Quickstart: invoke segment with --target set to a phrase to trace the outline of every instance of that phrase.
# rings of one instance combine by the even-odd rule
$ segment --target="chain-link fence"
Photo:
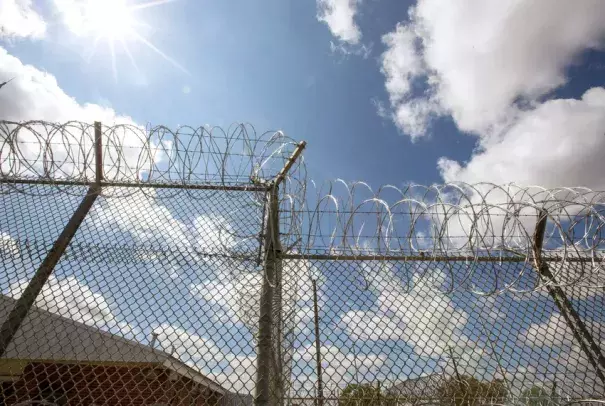
[[[0,399],[4,404],[285,405],[468,405],[491,404],[555,405],[605,399],[605,313],[601,236],[604,195],[587,190],[456,185],[370,189],[366,184],[337,182],[310,191],[301,154],[304,144],[292,142],[279,131],[257,135],[250,126],[182,128],[85,125],[77,122],[62,124],[1,122],[0,127],[0,254],[2,261],[0,276]]]

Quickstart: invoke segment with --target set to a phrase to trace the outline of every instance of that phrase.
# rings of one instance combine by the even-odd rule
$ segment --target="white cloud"
[[[446,277],[441,271],[437,270],[423,276],[415,275],[412,289],[406,289],[391,270],[379,270],[370,281],[370,288],[376,293],[378,309],[374,311],[350,311],[342,317],[341,324],[352,338],[358,340],[403,340],[411,346],[417,354],[432,357],[439,356],[450,346],[463,345],[464,337],[461,332],[467,321],[466,313],[455,308],[451,298],[434,290],[438,288],[435,282],[443,283]]]
[[[93,292],[87,285],[83,284],[74,277],[69,277],[61,279],[51,276],[36,299],[35,305],[39,308],[82,323],[100,328],[110,329],[118,325],[115,317],[107,301],[101,294]],[[29,281],[23,281],[11,285],[8,290],[8,295],[17,298],[21,296]]]
[[[46,34],[46,24],[43,18],[33,7],[32,0],[0,0],[0,38],[18,39],[21,38],[32,38],[36,39],[41,38]]]
[[[389,94],[391,103],[396,104],[402,102],[409,96],[412,89],[412,80],[416,77],[425,73],[423,62],[418,52],[416,44],[417,40],[416,33],[409,27],[398,23],[396,30],[383,36],[383,42],[388,48],[382,56],[382,71],[386,79],[385,85],[386,89]]]
[[[252,392],[254,388],[256,371],[256,356],[239,354],[227,353],[219,348],[213,341],[181,328],[167,324],[163,324],[153,329],[158,335],[158,347],[193,367],[201,370],[209,377],[214,379],[220,384],[230,390],[238,392]]]
[[[409,338],[404,331],[405,327],[404,323],[396,318],[389,317],[385,314],[376,312],[358,311],[349,311],[344,314],[341,321],[346,328],[349,335],[358,340],[370,340],[374,341],[387,339],[394,340]]]
[[[563,316],[554,312],[546,322],[533,324],[525,331],[520,333],[516,340],[521,344],[536,347],[548,347],[546,348],[558,347],[558,348],[571,346],[572,342],[572,335]]]
[[[34,120],[46,120],[54,122],[63,122],[71,120],[78,120],[90,123],[96,120],[107,124],[120,123],[134,124],[130,117],[117,114],[114,110],[95,104],[80,104],[61,89],[53,75],[42,71],[31,65],[25,65],[17,58],[9,54],[5,49],[0,47],[0,74],[7,79],[15,78],[0,90],[0,116],[5,120],[19,121]]]
[[[232,226],[223,216],[216,214],[204,215],[197,217],[194,221],[194,233],[193,238],[195,238],[199,248],[206,251],[215,252],[227,252],[237,244],[238,239]]]
[[[201,298],[215,305],[212,309],[214,317],[221,322],[241,323],[246,326],[253,335],[256,333],[259,317],[259,302],[263,280],[263,273],[255,269],[246,269],[242,267],[238,269],[221,269],[212,279],[199,284],[192,284],[190,288],[191,294],[195,297]],[[298,321],[297,328],[302,328],[310,320],[301,313],[301,307],[307,305],[312,298],[312,290],[311,273],[313,269],[309,262],[304,260],[296,261],[290,261],[283,262],[282,271],[282,283],[283,287],[282,300],[282,314],[284,319]]]
[[[20,253],[19,243],[7,233],[3,232],[0,232],[0,255],[5,261],[10,260],[17,259]]]
[[[559,99],[546,101],[534,109],[520,114],[519,120],[498,138],[485,140],[480,151],[473,155],[472,159],[465,165],[443,158],[439,161],[438,165],[444,180],[470,182],[489,181],[499,183],[514,182],[525,185],[539,184],[546,187],[569,186],[586,186],[598,189],[605,189],[605,180],[602,175],[605,169],[605,88],[591,88],[579,99]]]
[[[318,10],[317,19],[327,24],[333,36],[343,42],[354,45],[359,43],[362,35],[360,30],[355,21],[355,16],[357,12],[360,0],[317,0],[317,6]]]
[[[62,123],[75,120],[91,124],[95,121],[102,121],[105,125],[122,124],[136,125],[132,118],[118,114],[110,108],[90,103],[81,104],[62,90],[54,76],[31,65],[25,65],[17,58],[9,54],[4,48],[0,47],[0,77],[9,79],[14,78],[0,90],[0,116],[3,120],[16,121],[43,120],[55,123]],[[66,132],[72,144],[69,152],[65,142],[57,142],[51,145],[52,153],[41,154],[41,150],[47,148],[43,141],[30,131],[22,128],[17,137],[19,152],[10,151],[8,143],[3,144],[1,153],[7,157],[2,162],[2,169],[6,171],[13,170],[12,175],[35,176],[31,169],[38,175],[43,173],[55,176],[64,176],[74,174],[75,161],[84,159],[92,144],[91,128],[85,133],[76,125]],[[164,156],[158,153],[157,147],[152,143],[150,152],[142,147],[142,139],[129,131],[111,133],[115,141],[133,148],[126,148],[119,152],[110,148],[106,150],[106,161],[120,163],[124,177],[141,175],[136,173],[130,173],[124,168],[150,167],[152,162],[158,162]],[[118,165],[107,165],[105,175],[111,177],[117,173]],[[29,160],[30,168],[23,165],[10,166],[15,162],[11,160],[25,158]],[[60,169],[46,162],[46,169],[42,160],[51,156],[55,162],[62,162]],[[81,144],[76,145],[74,138]],[[45,131],[40,126],[37,130]]]
[[[114,179],[123,181],[140,179],[143,172],[158,171],[156,165],[166,159],[173,146],[169,139],[159,143],[152,139],[148,140],[148,135],[144,127],[135,122],[131,117],[119,114],[111,108],[91,103],[80,103],[64,92],[53,75],[30,65],[23,64],[19,59],[9,54],[6,49],[0,47],[0,78],[13,79],[0,90],[0,116],[2,120],[15,121],[39,120],[54,123],[63,123],[74,121],[85,123],[84,127],[78,123],[73,123],[63,131],[52,133],[56,141],[49,146],[44,138],[53,129],[42,124],[34,124],[32,129],[23,126],[12,141],[17,149],[12,151],[10,143],[4,143],[0,148],[0,153],[3,157],[2,170],[12,176],[53,176],[58,177],[79,176],[84,160],[90,162],[93,139],[92,126],[93,121],[102,121],[105,130],[104,171],[105,179]],[[86,175],[92,177],[92,164],[86,168]],[[107,126],[112,126],[117,124],[124,125],[107,132]],[[28,159],[29,165],[25,165],[21,162],[23,158]],[[33,131],[39,131],[44,137],[36,136]]]
[[[128,203],[119,197],[107,199],[97,206],[92,214],[95,218],[95,222],[110,234],[116,230],[131,234],[137,244],[189,248],[190,244],[186,232],[186,226],[181,222],[175,219],[166,206],[162,205],[157,196],[157,192],[153,190],[144,192],[136,191],[134,197],[137,201]],[[119,195],[121,193],[108,188],[107,193],[110,194],[114,193]]]
[[[423,136],[430,113],[451,115],[461,130],[484,135],[495,132],[510,123],[519,111],[519,100],[524,105],[531,104],[566,81],[565,70],[584,49],[600,47],[605,33],[605,3],[598,0],[587,0],[573,3],[563,0],[499,2],[495,1],[481,2],[470,0],[443,3],[437,0],[419,0],[415,8],[411,9],[409,22],[398,25],[395,31],[382,37],[387,49],[383,55],[382,66],[397,125],[414,137]],[[424,82],[425,91],[410,93],[410,89],[419,82]],[[420,114],[396,113],[408,104],[407,110],[413,112],[421,105]]]
[[[230,277],[227,273],[221,274],[219,279],[209,281],[199,284],[190,286],[190,290],[193,295],[216,305],[212,310],[215,314],[214,316],[222,323],[229,322],[236,323],[240,322],[247,326],[252,332],[256,332],[256,326],[258,322],[258,305],[260,290],[262,283],[262,278],[260,273],[243,273]]]
[[[131,16],[129,8],[127,7],[128,3],[121,0],[52,0],[53,6],[66,28],[74,34],[78,36],[94,36],[98,35],[98,31],[104,29],[103,24],[109,24],[114,23],[117,28],[121,23],[128,22]],[[113,15],[107,14],[113,11]],[[109,18],[113,19],[110,23]]]
[[[356,44],[352,45],[346,42],[340,41],[330,41],[330,49],[333,54],[339,54],[345,57],[351,55],[359,56],[366,59],[370,56],[372,49],[372,44],[368,45],[364,44]]]
[[[90,34],[91,25],[87,13],[88,5],[92,1],[80,0],[53,0],[52,2],[56,11],[62,19],[62,21],[69,30],[78,36]]]
[[[326,382],[342,387],[349,383],[361,381],[370,382],[376,379],[387,359],[385,354],[358,354],[350,352],[345,352],[336,346],[332,345],[322,345],[320,349],[323,368],[323,375]],[[315,346],[306,346],[298,349],[294,356],[294,360],[295,365],[301,361],[310,364],[314,362],[316,355],[316,351]],[[311,376],[305,377],[299,376],[297,378],[301,383],[306,378],[310,380],[316,380],[314,372]]]

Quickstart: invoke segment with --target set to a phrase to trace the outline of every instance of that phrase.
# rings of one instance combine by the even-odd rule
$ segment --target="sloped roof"
[[[8,347],[3,358],[12,359],[38,361],[84,362],[149,363],[161,365],[181,375],[204,385],[213,390],[223,394],[228,392],[217,383],[165,352],[118,336],[39,308],[34,306],[30,310]],[[0,294],[0,323],[4,322],[17,300]]]

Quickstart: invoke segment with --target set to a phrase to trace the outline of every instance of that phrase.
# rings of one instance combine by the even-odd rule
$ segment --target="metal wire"
[[[370,188],[367,184],[336,181],[317,188],[307,177],[304,159],[295,155],[302,147],[279,131],[257,135],[251,126],[181,128],[117,126],[101,127],[102,157],[95,149],[95,126],[83,123],[0,122],[0,323],[4,323],[37,271],[52,252],[83,198],[95,187],[96,199],[84,216],[0,360],[0,404],[61,404],[374,405],[524,405],[539,406],[605,402],[605,389],[599,355],[605,350],[605,316],[602,231],[605,194],[581,188],[547,190],[535,187],[460,184]]]
[[[142,186],[153,185],[159,186],[180,185],[191,186],[208,185],[223,186],[246,185],[275,177],[297,144],[287,137],[281,131],[258,134],[251,125],[239,124],[226,129],[205,126],[197,128],[182,126],[174,130],[161,126],[140,127],[131,125],[104,126],[102,131],[103,145],[103,178],[106,182],[114,184]],[[94,177],[94,128],[92,124],[73,121],[61,124],[43,121],[13,122],[0,120],[0,155],[2,159],[0,174],[4,182],[34,180],[53,184],[59,188],[64,183],[90,182]]]
[[[472,280],[478,266],[485,262],[493,262],[493,278],[500,280],[490,292],[478,292],[484,294],[519,289],[519,283],[533,266],[535,228],[541,214],[545,212],[547,226],[542,247],[542,255],[557,277],[557,285],[604,287],[602,275],[603,250],[602,231],[604,223],[605,194],[584,188],[545,189],[540,187],[501,186],[492,184],[452,184],[425,186],[411,185],[404,188],[384,186],[375,191],[363,182],[349,183],[339,180],[318,188],[299,205],[299,212],[290,216],[303,219],[298,235],[289,238],[298,242],[289,253],[292,258],[326,259],[331,257],[346,260],[363,259],[417,261],[450,268],[453,289],[453,272],[460,281]],[[537,289],[553,281],[537,280],[532,289]]]

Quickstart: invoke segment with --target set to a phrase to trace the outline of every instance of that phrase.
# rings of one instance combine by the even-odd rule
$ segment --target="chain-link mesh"
[[[299,286],[303,293],[298,303],[291,396],[294,404],[311,404],[322,395],[325,404],[365,405],[426,404],[560,404],[579,399],[603,399],[605,385],[575,340],[573,332],[545,288],[531,292],[481,296],[463,289],[449,293],[450,276],[438,263],[427,268],[422,262],[384,261],[287,260],[290,266],[317,277],[319,311],[318,320],[320,347],[316,345],[315,324],[310,281],[300,281]],[[588,330],[603,352],[602,322],[605,318],[601,288],[583,288],[567,295],[588,325]],[[466,263],[449,264],[461,275],[465,274]],[[489,273],[498,264],[485,264],[476,270]],[[323,393],[317,394],[318,380],[322,381]],[[319,350],[320,364],[316,359]]]
[[[386,186],[374,193],[364,183],[307,197],[302,145],[291,142],[279,132],[257,137],[249,126],[236,126],[226,131],[214,128],[105,127],[74,123],[62,124],[1,122],[0,127],[0,325],[0,399],[4,404],[241,405],[447,405],[514,404],[541,406],[605,400],[605,312],[601,233],[604,223],[602,194],[582,189],[550,190],[482,185],[411,186],[404,190]]]
[[[215,403],[226,397],[251,397],[254,388],[256,351],[254,336],[258,319],[258,286],[263,271],[259,265],[262,206],[246,192],[200,190],[177,196],[162,196],[171,191],[158,190],[130,192],[127,197],[99,197],[83,222],[4,354],[2,390],[5,402],[10,404],[27,400],[44,400],[60,404],[196,404]],[[12,192],[1,196],[2,206],[6,211],[0,223],[3,234],[2,322],[21,294],[80,199],[61,193],[46,198]],[[48,186],[23,186],[33,193]]]

